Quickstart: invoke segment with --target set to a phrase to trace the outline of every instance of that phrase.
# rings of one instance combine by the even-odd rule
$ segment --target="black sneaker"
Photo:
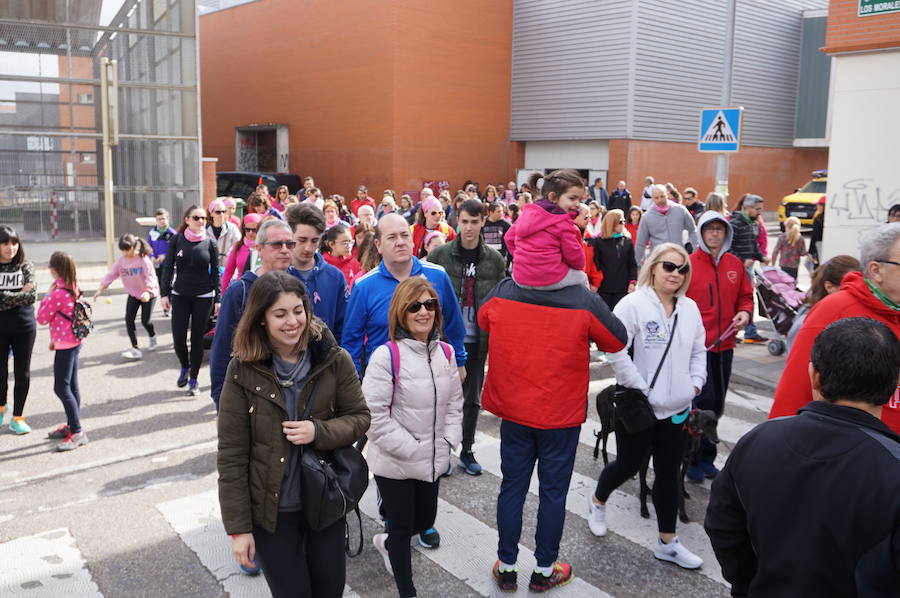
[[[48,433],[48,439],[63,439],[70,435],[70,429],[67,424],[63,424],[54,430]]]
[[[187,386],[189,377],[189,368],[182,368],[176,383],[178,388],[182,388]]]
[[[517,570],[507,571],[500,572],[500,563],[497,559],[492,569],[492,575],[496,582],[500,591],[507,592],[517,592]]]
[[[539,572],[533,570],[530,580],[529,587],[529,591],[537,593],[543,593],[559,586],[565,585],[573,580],[573,571],[571,566],[565,563],[556,562],[553,566],[553,571],[550,576],[546,576]]]
[[[423,547],[429,549],[435,549],[439,547],[440,543],[440,533],[434,528],[430,528],[419,533],[419,544]]]

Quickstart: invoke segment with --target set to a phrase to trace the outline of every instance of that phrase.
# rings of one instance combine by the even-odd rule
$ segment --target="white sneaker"
[[[142,358],[142,352],[137,348],[134,347],[126,351],[121,354],[123,358],[131,360],[138,360]]]
[[[593,500],[593,494],[588,497],[588,521],[590,530],[595,536],[602,537],[607,534],[607,526],[605,520],[605,505],[597,505]]]
[[[694,569],[698,568],[703,564],[703,560],[699,557],[691,552],[681,544],[677,537],[667,544],[663,543],[661,539],[657,538],[656,546],[654,552],[654,556],[658,559],[672,562],[686,569]]]
[[[382,533],[380,534],[376,534],[373,538],[373,543],[376,549],[381,555],[383,559],[385,567],[390,575],[393,576],[393,573],[388,552],[385,545],[388,534],[386,533]]]
[[[148,350],[153,351],[156,349],[158,344],[156,335],[149,338],[149,343]]]

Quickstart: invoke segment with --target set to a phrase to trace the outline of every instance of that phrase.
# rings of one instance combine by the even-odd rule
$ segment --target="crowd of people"
[[[605,511],[614,490],[635,474],[649,453],[654,465],[653,501],[658,527],[653,556],[691,570],[704,564],[676,535],[680,469],[686,448],[685,420],[696,407],[723,415],[736,343],[767,341],[753,326],[753,267],[779,260],[781,269],[795,278],[807,248],[796,219],[789,219],[769,259],[761,196],[745,193],[728,212],[724,196],[711,192],[702,203],[696,189],[657,184],[651,176],[635,200],[623,180],[609,193],[599,178],[590,185],[573,170],[533,174],[522,186],[465,184],[455,195],[426,187],[415,197],[386,190],[378,204],[361,185],[353,199],[324,194],[308,176],[299,195],[261,185],[246,201],[247,213],[238,218],[234,197],[188,208],[177,223],[161,208],[146,240],[127,233],[118,240],[122,255],[99,284],[94,301],[118,278],[127,292],[125,324],[131,346],[121,356],[132,361],[143,358],[135,324],[138,311],[152,351],[160,346],[151,316],[158,298],[170,325],[179,371],[174,385],[197,396],[205,345],[210,344],[210,392],[217,409],[219,494],[223,520],[236,561],[247,575],[262,572],[274,596],[341,596],[345,577],[344,519],[320,527],[309,522],[310,498],[301,488],[303,451],[363,450],[376,483],[384,531],[372,539],[401,597],[417,596],[409,542],[434,550],[440,546],[437,509],[441,477],[453,472],[452,452],[465,475],[480,475],[475,439],[481,405],[500,418],[501,485],[497,501],[498,550],[492,574],[500,590],[515,591],[524,502],[535,466],[540,487],[534,567],[528,580],[529,591],[541,593],[571,581],[575,572],[558,557],[580,426],[585,420],[591,344],[607,355],[616,377],[615,396],[622,420],[616,426],[617,458],[603,469],[586,507],[590,531],[600,538],[617,524]],[[899,411],[897,388],[900,323],[900,222],[879,226],[862,243],[860,259],[840,255],[817,265],[771,414],[800,415],[794,423],[766,423],[739,445],[722,472],[715,466],[716,446],[705,439],[687,471],[688,480],[715,479],[706,526],[735,595],[790,596],[785,576],[803,580],[826,568],[833,587],[887,587],[900,572]],[[744,502],[745,491],[767,486],[758,469],[773,461],[790,462],[793,439],[820,433],[842,417],[862,432],[843,429],[843,444],[892,451],[896,461],[873,456],[895,475],[879,478],[882,501],[867,503],[864,525],[840,527],[855,540],[840,551],[844,560],[805,558],[800,573],[774,560],[788,543],[762,555],[756,543],[779,544],[772,531],[791,527],[763,495]],[[75,259],[57,251],[47,264],[54,280],[36,310],[35,271],[15,230],[0,224],[0,353],[14,356],[13,409],[7,408],[7,359],[0,374],[0,422],[19,435],[32,431],[24,419],[36,325],[49,325],[56,392],[67,421],[49,433],[63,452],[88,443],[80,418],[78,352],[90,333],[90,311],[79,289]],[[825,464],[850,452],[817,448],[812,439],[803,444],[806,470]],[[828,511],[823,511],[822,537],[828,537]]]

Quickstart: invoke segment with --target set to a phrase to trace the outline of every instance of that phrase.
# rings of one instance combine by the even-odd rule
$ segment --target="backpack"
[[[391,362],[393,388],[392,393],[391,402],[389,406],[389,412],[391,411],[398,384],[398,380],[400,369],[400,354],[398,344],[394,341],[388,341],[386,344],[389,350]],[[450,345],[442,341],[438,342],[443,351],[447,360],[452,364],[451,357],[451,350]]]
[[[82,298],[82,294],[80,291],[77,296],[72,290],[63,288],[74,297],[73,314],[70,318],[61,312],[57,311],[59,315],[71,323],[72,331],[75,337],[80,340],[85,339],[93,329],[92,314],[92,308],[90,304]]]

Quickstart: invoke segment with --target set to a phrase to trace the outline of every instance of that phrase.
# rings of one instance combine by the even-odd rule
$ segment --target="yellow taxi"
[[[793,216],[800,219],[802,225],[810,226],[819,200],[826,194],[827,170],[817,170],[812,172],[812,179],[794,193],[784,197],[778,209],[778,218],[781,225],[789,217]]]

